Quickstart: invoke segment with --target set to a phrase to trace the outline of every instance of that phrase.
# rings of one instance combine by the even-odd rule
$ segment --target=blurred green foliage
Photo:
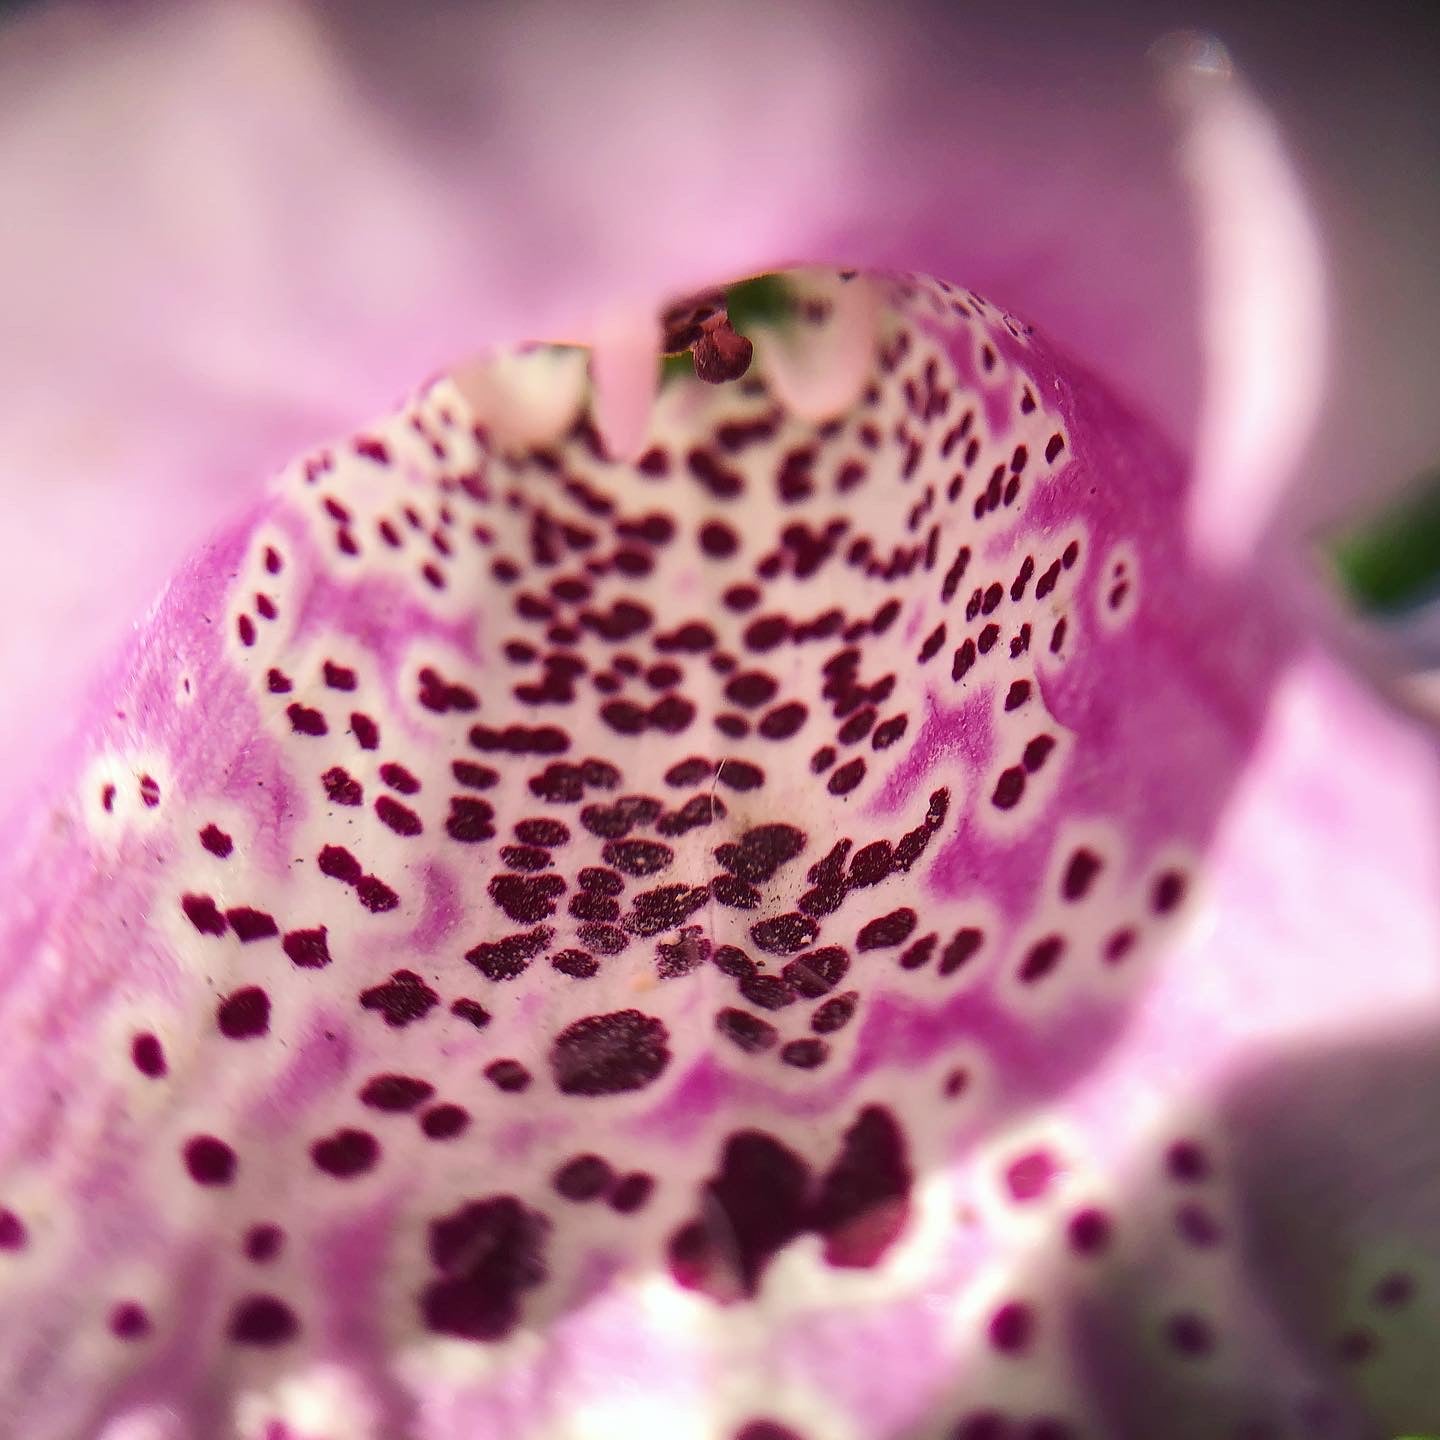
[[[1358,522],[1328,542],[1332,567],[1353,601],[1364,610],[1383,613],[1398,613],[1440,594],[1440,471],[1435,471],[1383,511]]]

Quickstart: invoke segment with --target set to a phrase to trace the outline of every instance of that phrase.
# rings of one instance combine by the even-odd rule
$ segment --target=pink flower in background
[[[0,31],[0,173],[22,203],[0,237],[7,288],[4,363],[4,904],[0,911],[0,1432],[50,1437],[712,1436],[733,1439],[1338,1435],[1440,1425],[1430,1346],[1440,1285],[1434,1152],[1437,837],[1433,746],[1327,652],[1302,562],[1308,526],[1433,455],[1433,415],[1415,400],[1434,343],[1400,115],[1368,98],[1376,74],[1402,99],[1422,50],[1311,17],[1308,44],[1236,24],[1233,42],[1285,107],[1307,174],[1222,45],[1161,20],[823,9],[232,7],[40,8]],[[755,347],[746,375],[708,386],[658,355],[727,325]]]

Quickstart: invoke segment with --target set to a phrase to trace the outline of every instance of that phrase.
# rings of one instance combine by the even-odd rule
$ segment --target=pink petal
[[[61,790],[18,836],[5,941],[9,1106],[0,1116],[11,1308],[27,1325],[0,1385],[55,1435],[157,1403],[199,1430],[317,1421],[327,1434],[526,1435],[571,1421],[623,1429],[686,1415],[724,1435],[764,1421],[809,1437],[952,1424],[985,1409],[1082,1426],[1170,1382],[1145,1357],[1149,1319],[1106,1299],[1104,1266],[1073,1266],[1070,1209],[1100,1205],[1122,1248],[1141,1244],[1148,1190],[1128,1177],[1172,1141],[1171,1099],[1204,1108],[1245,1056],[1428,998],[1429,753],[1310,658],[1282,611],[1201,571],[1187,553],[1181,469],[1166,445],[1012,318],[953,286],[895,285],[875,387],[838,425],[785,420],[762,384],[667,388],[639,463],[608,463],[583,422],[553,449],[506,454],[473,429],[450,386],[295,464],[254,514],[183,570],[129,656]],[[1295,978],[1255,957],[1344,942],[1377,892],[1371,870],[1312,884],[1350,835],[1377,855],[1399,847],[1384,963]],[[1169,1322],[1192,1350],[1254,1324],[1240,1271],[1228,1311],[1180,1277]],[[1094,1355],[1066,1337],[1070,1305],[1101,1307]],[[1338,726],[1374,767],[1331,774]],[[1199,1212],[1185,1221],[1192,1248],[1239,1221]]]

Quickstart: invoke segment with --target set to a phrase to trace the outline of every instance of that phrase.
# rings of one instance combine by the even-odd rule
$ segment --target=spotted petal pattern
[[[584,416],[552,445],[507,450],[445,382],[426,387],[395,414],[292,465],[254,515],[195,559],[157,608],[8,893],[4,1030],[11,1039],[0,1185],[6,1392],[21,1399],[32,1434],[84,1434],[107,1416],[201,1434],[591,1435],[664,1420],[698,1436],[994,1434],[1007,1414],[1036,1434],[1094,1433],[1150,1325],[1181,1360],[1212,1352],[1220,1321],[1184,1275],[1161,1323],[1094,1288],[1097,1390],[1057,1350],[1069,1283],[1048,1279],[1047,1245],[1100,1273],[1118,1233],[1152,1233],[1108,1199],[1132,1163],[1167,1165],[1181,1250],[1208,1255],[1233,1225],[1204,1188],[1224,1153],[1215,1139],[1167,1133],[1159,1069],[1148,1162],[1132,1153],[1145,1124],[1109,1124],[1097,1096],[1142,1090],[1127,1029],[1174,1025],[1161,955],[1210,911],[1206,862],[1256,752],[1297,643],[1278,613],[1204,576],[1186,556],[1180,468],[1161,442],[1014,318],[945,283],[846,274],[884,306],[872,376],[848,413],[816,423],[788,411],[762,373],[727,386],[667,385],[638,460],[614,463]],[[833,314],[815,303],[801,322],[821,348]]]

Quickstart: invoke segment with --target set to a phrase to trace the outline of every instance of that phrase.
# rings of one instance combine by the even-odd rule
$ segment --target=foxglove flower
[[[84,336],[67,355],[143,575],[182,546],[225,485],[230,519],[183,561],[57,752],[22,776],[75,693],[61,662],[14,726],[0,939],[0,1388],[12,1433],[48,1437],[795,1437],[1364,1436],[1440,1414],[1428,1346],[1440,1268],[1434,1176],[1435,767],[1430,742],[1324,651],[1288,559],[1295,503],[1281,495],[1319,405],[1322,287],[1316,228],[1272,126],[1212,42],[1171,42],[1169,111],[1124,88],[1063,144],[1038,98],[1092,106],[1096,82],[986,26],[894,36],[870,19],[632,15],[608,37],[575,12],[407,17],[206,9],[42,17],[11,35],[12,163],[52,219],[80,223],[86,181],[133,201],[103,281],[76,265],[76,295],[17,301],[39,355]],[[87,174],[59,124],[78,82],[98,104],[154,106],[153,118]],[[232,474],[294,440],[298,454],[262,492]],[[1098,213],[1080,159],[1129,157]],[[35,224],[32,270],[90,253]],[[75,484],[85,452],[70,449],[33,483]],[[742,75],[714,64],[729,33],[748,34]],[[97,612],[73,649],[89,665],[108,621]],[[1125,234],[1148,245],[1096,258],[1099,240]],[[54,550],[14,566],[35,587]]]

